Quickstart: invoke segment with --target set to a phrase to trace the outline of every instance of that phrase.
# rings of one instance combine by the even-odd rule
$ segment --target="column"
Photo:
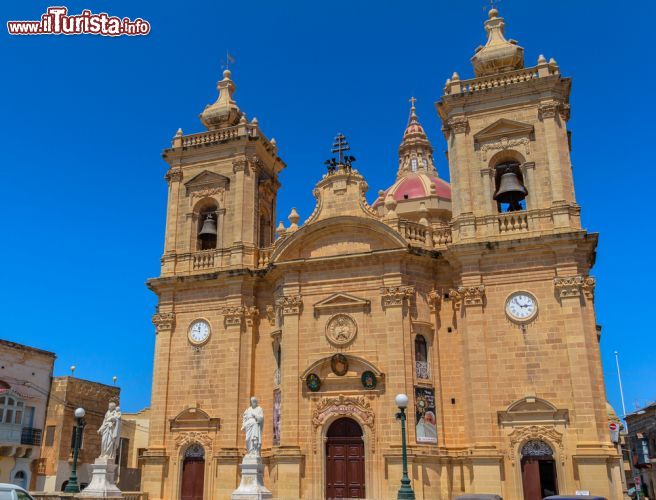
[[[303,304],[301,295],[297,293],[288,293],[276,299],[276,307],[280,309],[283,317],[282,333],[281,392],[281,400],[280,445],[274,448],[272,460],[277,470],[277,498],[290,500],[300,498],[301,486],[301,466],[303,458],[299,444],[299,401],[301,390],[299,375],[300,371],[299,346],[299,325]],[[310,420],[310,414],[303,417]]]
[[[177,249],[178,241],[179,207],[179,197],[180,187],[183,176],[182,168],[178,166],[170,168],[165,177],[168,183],[168,193],[167,214],[165,228],[165,234],[164,249],[162,263],[162,274],[173,273],[175,270],[175,254],[182,249]]]
[[[155,500],[164,499],[164,489],[166,465],[169,458],[165,449],[167,422],[167,403],[168,383],[170,367],[170,355],[171,337],[175,327],[175,312],[159,312],[153,316],[152,321],[156,328],[156,336],[151,398],[151,414],[148,449],[145,455],[145,463],[142,484],[142,489],[150,494],[149,498]]]
[[[497,422],[492,410],[490,399],[490,377],[488,364],[484,314],[485,296],[485,286],[481,284],[474,285],[475,280],[480,283],[480,277],[469,276],[468,280],[471,284],[450,291],[450,295],[460,310],[462,326],[460,330],[464,340],[464,363],[466,367],[466,384],[468,395],[466,413],[467,431],[470,450],[469,462],[472,468],[472,491],[478,493],[502,493],[501,474],[501,463],[502,457],[496,446],[497,436]]]

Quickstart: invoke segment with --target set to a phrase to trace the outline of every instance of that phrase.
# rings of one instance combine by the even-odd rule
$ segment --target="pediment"
[[[211,417],[205,412],[199,408],[191,407],[193,408],[188,408],[179,413],[176,417],[170,420],[170,426],[171,430],[218,430],[220,419]]]
[[[193,177],[188,181],[184,183],[187,189],[200,189],[210,187],[228,186],[229,182],[229,178],[223,175],[205,170]]]
[[[325,310],[362,308],[368,310],[370,306],[370,300],[360,298],[346,293],[336,293],[314,304],[314,308],[315,314]]]
[[[551,403],[543,399],[532,396],[527,396],[510,404],[505,411],[498,412],[499,423],[503,425],[513,425],[529,423],[536,423],[563,424],[568,422],[568,409],[559,409]]]
[[[477,133],[474,136],[475,141],[479,143],[496,140],[505,137],[529,136],[533,133],[534,129],[533,125],[502,118],[493,123]]]

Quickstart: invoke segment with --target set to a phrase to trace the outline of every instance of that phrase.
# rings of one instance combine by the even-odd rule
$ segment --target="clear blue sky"
[[[118,376],[124,410],[136,410],[149,404],[154,332],[151,321],[156,299],[143,283],[158,274],[163,241],[167,185],[162,178],[167,168],[160,155],[179,126],[187,133],[204,130],[197,117],[207,103],[213,102],[226,48],[238,59],[233,68],[237,102],[250,118],[256,116],[268,137],[275,137],[288,168],[282,173],[277,220],[285,219],[294,205],[304,221],[314,206],[311,190],[322,174],[333,136],[340,130],[348,136],[359,168],[370,184],[369,199],[395,179],[398,146],[407,117],[409,96],[416,95],[419,116],[434,144],[440,175],[448,179],[443,140],[434,106],[446,78],[457,70],[464,79],[473,73],[468,59],[483,41],[484,1],[232,1],[110,1],[65,2],[73,14],[83,9],[148,20],[153,30],[147,37],[50,36],[20,37],[0,34],[2,64],[0,140],[3,147],[0,208],[2,217],[0,304],[0,337],[57,352],[56,375],[67,374],[69,365],[76,364],[78,376],[111,384],[112,375]],[[656,15],[653,2],[503,0],[500,5],[509,36],[524,46],[527,65],[534,65],[540,53],[556,58],[564,74],[573,77],[572,102],[573,161],[577,195],[586,229],[601,233],[596,267],[598,320],[603,326],[602,353],[609,400],[620,410],[613,351],[621,351],[627,408],[656,399],[654,351],[656,344],[651,314],[654,308],[653,221],[655,175],[653,152],[654,89],[653,36],[648,36],[647,21]],[[38,19],[51,2],[2,2],[2,20]]]

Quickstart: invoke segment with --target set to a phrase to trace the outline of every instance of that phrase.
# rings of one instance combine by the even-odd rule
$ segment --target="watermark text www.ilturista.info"
[[[106,36],[142,36],[150,33],[150,23],[140,18],[133,20],[127,17],[121,18],[103,13],[94,14],[89,10],[84,10],[78,15],[69,15],[67,7],[59,6],[48,7],[47,12],[42,15],[40,20],[25,20],[7,21],[7,28],[10,35],[47,35],[54,34],[75,35],[86,34]]]

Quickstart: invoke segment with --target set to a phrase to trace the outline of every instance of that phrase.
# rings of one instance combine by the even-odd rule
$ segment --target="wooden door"
[[[535,458],[524,458],[522,461],[522,475],[524,495],[524,500],[542,500],[540,478],[539,460]]]
[[[205,465],[203,458],[185,458],[183,463],[181,487],[181,500],[203,500],[204,470]]]
[[[361,427],[353,420],[346,418],[338,420],[332,424],[327,434],[326,451],[326,496],[328,500],[339,499],[365,498],[364,453],[364,446]]]

